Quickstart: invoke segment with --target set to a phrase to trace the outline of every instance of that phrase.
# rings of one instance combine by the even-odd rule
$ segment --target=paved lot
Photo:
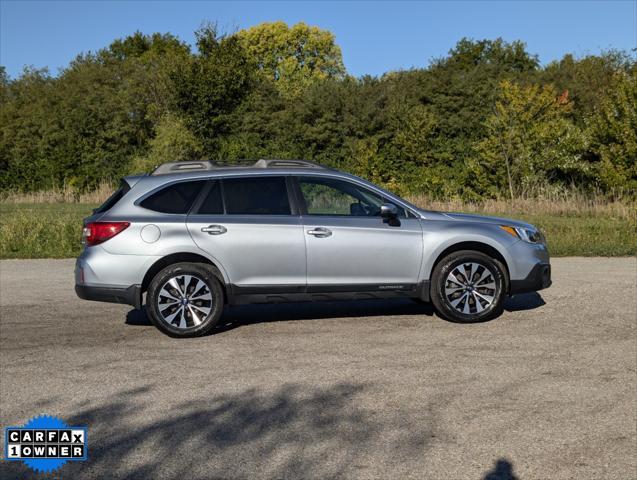
[[[507,313],[492,322],[473,325],[450,324],[434,316],[431,309],[406,300],[235,307],[224,315],[229,324],[214,336],[183,341],[166,338],[148,323],[144,315],[126,306],[85,302],[74,297],[71,260],[5,261],[0,263],[1,426],[20,424],[39,413],[58,415],[71,425],[89,425],[90,461],[62,466],[62,478],[348,478],[521,479],[573,478],[637,479],[637,341],[637,259],[567,258],[554,260],[554,287],[540,293],[518,296],[508,302]],[[28,470],[19,463],[1,463],[0,478],[28,477]]]

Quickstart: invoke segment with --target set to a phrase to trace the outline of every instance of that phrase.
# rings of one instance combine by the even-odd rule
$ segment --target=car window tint
[[[209,191],[205,197],[202,203],[197,212],[199,214],[215,215],[224,213],[223,203],[222,199],[220,181],[214,181]]]
[[[172,214],[187,214],[198,194],[205,182],[203,181],[190,181],[172,184],[153,194],[139,203],[143,207],[158,212]]]
[[[316,177],[299,177],[299,185],[304,198],[308,215],[350,216],[380,216],[380,206],[387,202],[383,197],[371,191],[349,182],[337,179]],[[405,211],[398,206],[399,216],[405,216]]]
[[[123,180],[122,180],[119,188],[101,205],[92,212],[95,213],[103,213],[111,209],[130,189],[129,184]]]
[[[285,177],[267,177],[253,178],[248,177],[244,178],[223,179],[223,192],[227,214],[273,215],[290,215],[291,213]]]

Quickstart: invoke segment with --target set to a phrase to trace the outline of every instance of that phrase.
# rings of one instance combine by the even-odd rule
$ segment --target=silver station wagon
[[[179,337],[203,335],[213,329],[221,317],[224,306],[245,303],[285,302],[406,297],[433,304],[440,317],[457,322],[478,322],[500,315],[506,295],[543,289],[551,285],[549,256],[542,233],[532,225],[509,219],[429,211],[417,207],[361,178],[306,161],[261,160],[250,166],[221,166],[208,161],[167,163],[159,167],[151,174],[123,178],[120,188],[85,220],[83,235],[84,250],[77,260],[75,274],[76,292],[82,299],[129,304],[140,309],[144,302],[152,323],[168,335]]]

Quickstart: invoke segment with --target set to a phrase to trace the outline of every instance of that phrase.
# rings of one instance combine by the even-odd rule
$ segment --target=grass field
[[[637,255],[637,224],[634,205],[618,204],[606,204],[584,205],[571,202],[567,203],[551,202],[544,205],[539,201],[494,202],[483,204],[441,203],[427,202],[421,198],[411,198],[413,202],[423,207],[448,211],[463,211],[515,218],[529,222],[541,228],[547,236],[550,251],[553,256],[628,256]],[[61,258],[77,256],[81,249],[80,241],[82,224],[82,218],[88,216],[96,204],[80,203],[16,203],[0,202],[0,258]]]
[[[66,203],[41,203],[19,204],[0,203],[0,258],[64,258],[77,256],[82,248],[80,243],[82,227],[82,219],[90,214],[96,204]]]

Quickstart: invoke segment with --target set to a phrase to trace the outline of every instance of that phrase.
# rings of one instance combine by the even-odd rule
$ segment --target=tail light
[[[92,246],[100,244],[112,238],[127,228],[130,224],[130,222],[90,222],[83,228],[82,242],[88,246]]]

